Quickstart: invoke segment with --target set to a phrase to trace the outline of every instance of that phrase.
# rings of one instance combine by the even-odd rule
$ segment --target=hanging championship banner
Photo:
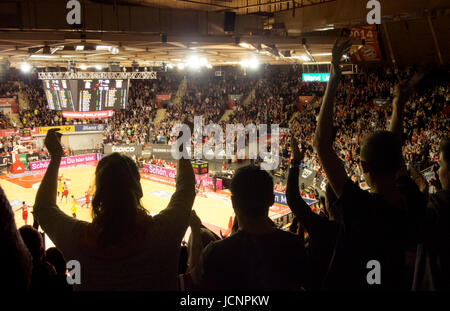
[[[359,38],[365,40],[365,45],[361,46],[355,53],[351,54],[351,60],[353,63],[369,61],[381,61],[382,57],[379,45],[378,36],[378,32],[375,24],[371,25],[368,25],[352,27],[350,36],[355,38]]]

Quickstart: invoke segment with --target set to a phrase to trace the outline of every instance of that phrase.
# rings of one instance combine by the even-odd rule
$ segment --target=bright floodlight
[[[111,47],[110,52],[113,54],[118,54],[119,52],[119,48],[117,47]]]
[[[240,63],[240,64],[243,68],[247,68],[249,65],[249,61],[247,59],[243,59]]]
[[[254,69],[258,68],[259,64],[259,61],[255,58],[257,57],[253,57],[252,60],[251,58],[248,64],[249,68]]]
[[[94,67],[98,70],[102,70],[102,66],[99,64]]]
[[[20,68],[23,73],[28,73],[30,72],[32,67],[31,66],[30,64],[25,62],[26,63],[22,63]]]
[[[175,67],[170,63],[168,63],[167,66],[169,69],[173,69]]]
[[[177,67],[179,70],[183,70],[185,66],[184,65],[183,63],[178,63]]]
[[[201,65],[201,63],[198,57],[196,56],[191,56],[187,61],[187,66],[193,69],[196,69],[200,67]]]
[[[81,66],[80,64],[80,69],[85,70],[87,69],[87,65],[83,64]]]

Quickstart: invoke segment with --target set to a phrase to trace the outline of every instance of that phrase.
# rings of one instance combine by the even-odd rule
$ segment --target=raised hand
[[[63,148],[60,141],[62,134],[58,133],[59,129],[50,129],[47,133],[44,143],[45,146],[52,157],[62,157],[64,154]]]
[[[409,97],[420,80],[424,77],[427,72],[427,71],[423,70],[422,71],[415,73],[414,76],[407,80],[400,81],[394,88],[394,98],[398,100],[393,100],[393,105],[397,105],[400,106],[395,108],[403,108],[404,104],[404,103]]]
[[[292,162],[298,164],[303,160],[304,156],[304,151],[300,151],[298,145],[298,143],[294,136],[292,134],[291,138],[291,142],[292,158]]]
[[[332,51],[332,63],[336,66],[338,65],[341,59],[344,54],[348,53],[353,41],[353,39],[345,36],[341,36],[336,39]]]
[[[428,194],[429,185],[426,179],[414,166],[410,166],[409,168],[409,172],[412,180],[416,183],[422,193],[427,194]]]

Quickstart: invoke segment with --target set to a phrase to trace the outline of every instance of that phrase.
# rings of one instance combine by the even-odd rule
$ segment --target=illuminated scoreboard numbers
[[[68,105],[68,101],[66,95],[65,90],[60,90],[59,92],[59,96],[62,109],[67,109]]]
[[[49,109],[54,110],[55,110],[55,106],[53,97],[52,92],[48,89],[44,92],[46,92],[46,96],[48,104]]]
[[[193,169],[195,174],[201,175],[203,174],[207,174],[208,172],[208,163],[203,161],[193,161],[192,164]]]
[[[79,107],[80,111],[90,111],[91,97],[92,97],[91,94],[90,90],[82,90],[80,93],[80,103]]]
[[[208,172],[208,163],[202,163],[200,166],[200,174],[207,174]]]
[[[106,94],[107,94],[106,101],[106,107],[109,108],[114,108],[115,104],[117,100],[117,90],[113,88],[112,88],[108,90]]]

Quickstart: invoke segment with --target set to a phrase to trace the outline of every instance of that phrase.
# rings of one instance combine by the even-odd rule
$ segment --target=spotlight
[[[110,51],[112,55],[113,54],[118,54],[119,52],[119,48],[115,47],[111,47]]]
[[[22,63],[20,68],[23,73],[28,73],[30,72],[32,67],[31,66],[29,63],[23,62],[25,63]]]
[[[257,57],[252,57],[254,58],[250,59],[249,64],[249,68],[253,69],[257,69],[259,65],[259,61],[255,58]]]
[[[98,65],[95,65],[95,68],[98,70],[102,70],[102,66],[100,64],[96,64]]]

